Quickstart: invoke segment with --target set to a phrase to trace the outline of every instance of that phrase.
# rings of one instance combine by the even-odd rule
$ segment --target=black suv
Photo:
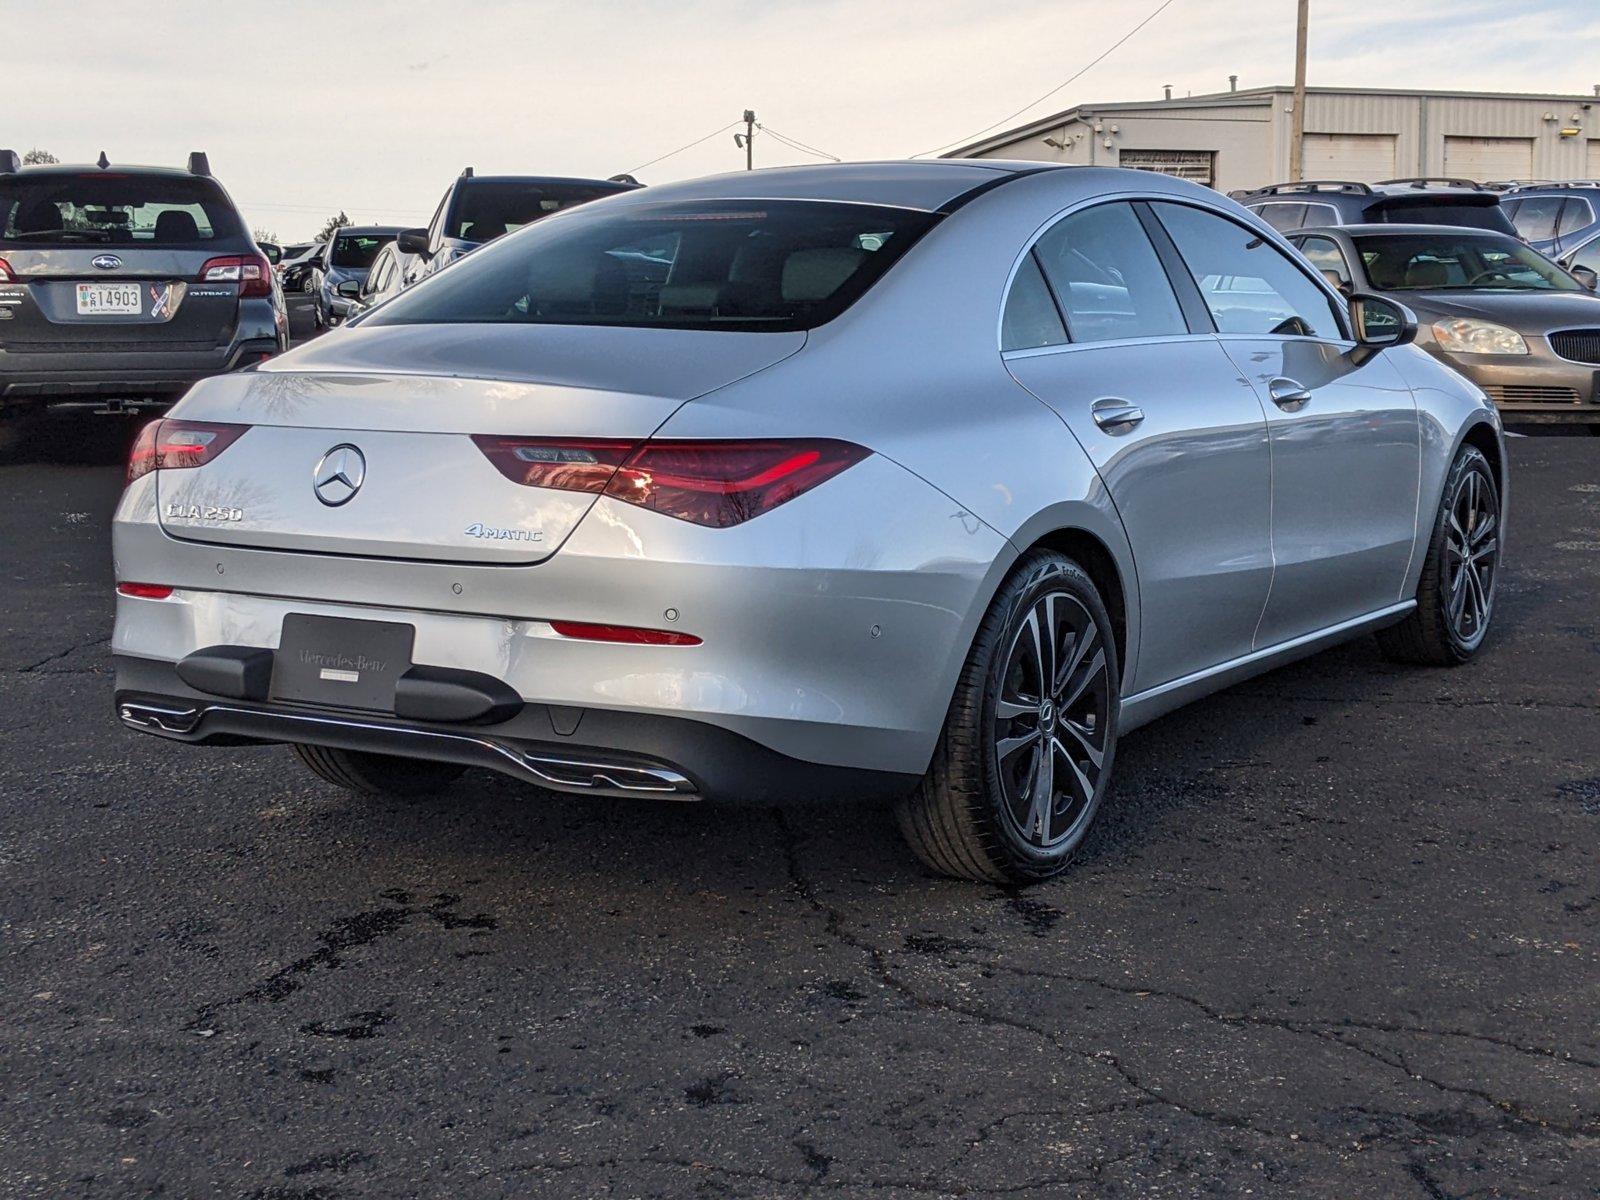
[[[1276,184],[1234,196],[1279,232],[1287,233],[1300,228],[1377,223],[1427,224],[1479,228],[1516,236],[1516,230],[1500,206],[1500,196],[1467,179],[1393,179],[1374,184],[1346,181],[1308,181]]]
[[[274,273],[224,189],[212,178],[205,154],[191,154],[187,170],[112,165],[103,153],[95,166],[22,166],[13,150],[0,150],[0,417],[53,406],[79,406],[114,412],[171,404],[197,379],[257,363],[289,346],[286,313]]]
[[[401,231],[396,245],[403,254],[418,256],[420,264],[407,282],[413,282],[434,272],[481,245],[560,210],[642,186],[628,176],[605,180],[532,176],[478,176],[468,166],[445,193],[428,227]]]

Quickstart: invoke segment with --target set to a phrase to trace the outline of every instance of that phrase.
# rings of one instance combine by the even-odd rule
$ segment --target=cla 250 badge
[[[481,523],[474,523],[464,531],[466,536],[487,540],[501,540],[531,542],[543,542],[543,531],[531,531],[519,529],[486,526]]]
[[[224,522],[238,522],[244,519],[244,510],[235,507],[207,505],[188,505],[169,503],[165,510],[165,516],[170,519]]]

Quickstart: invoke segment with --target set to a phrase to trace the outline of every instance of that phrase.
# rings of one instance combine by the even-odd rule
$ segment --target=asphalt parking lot
[[[282,749],[192,749],[125,732],[111,719],[109,517],[120,485],[114,431],[0,465],[0,1012],[0,1194],[9,1197],[620,1197],[979,1196],[1582,1197],[1600,1189],[1600,441],[1516,440],[1510,551],[1495,630],[1480,660],[1456,672],[1398,669],[1361,640],[1172,715],[1126,740],[1105,814],[1068,878],[1021,894],[927,878],[881,812],[845,801],[780,812],[552,797],[486,774],[429,803],[358,799],[317,782]]]

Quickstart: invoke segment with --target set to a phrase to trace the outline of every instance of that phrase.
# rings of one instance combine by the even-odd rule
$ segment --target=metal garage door
[[[1396,174],[1396,140],[1394,135],[1307,133],[1304,138],[1303,157],[1304,178],[1369,182],[1391,178]]]
[[[1215,152],[1182,150],[1145,150],[1123,149],[1118,157],[1120,166],[1172,175],[1209,186],[1213,185]]]
[[[1449,177],[1488,181],[1529,179],[1533,177],[1533,138],[1516,138],[1447,136],[1444,140],[1444,174]]]
[[[1592,179],[1600,179],[1600,139],[1589,141],[1587,145],[1587,156],[1586,177]]]

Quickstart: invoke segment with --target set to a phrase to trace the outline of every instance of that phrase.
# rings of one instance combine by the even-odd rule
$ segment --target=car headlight
[[[1432,328],[1438,344],[1447,352],[1466,354],[1526,355],[1530,352],[1524,337],[1512,329],[1490,322],[1465,318],[1456,318],[1435,323]]]

